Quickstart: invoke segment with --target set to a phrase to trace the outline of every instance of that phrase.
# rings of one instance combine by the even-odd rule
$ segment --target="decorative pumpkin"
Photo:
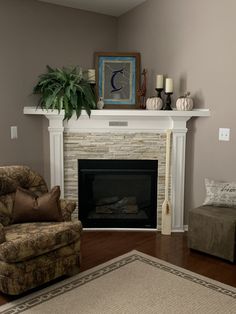
[[[158,110],[162,109],[163,103],[162,99],[159,97],[151,97],[147,99],[146,104],[146,109],[149,110]]]
[[[188,92],[183,96],[179,97],[176,102],[176,109],[182,111],[188,111],[192,110],[193,106],[193,101],[191,97],[190,99],[190,92]]]

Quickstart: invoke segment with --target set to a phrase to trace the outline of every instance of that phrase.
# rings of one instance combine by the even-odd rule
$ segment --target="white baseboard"
[[[158,225],[157,229],[153,228],[83,228],[83,230],[88,231],[131,231],[150,232],[161,231],[161,227],[159,226]],[[184,225],[184,229],[182,230],[176,229],[172,229],[172,232],[183,232],[188,231],[188,225]]]
[[[88,231],[133,231],[150,232],[150,231],[155,232],[159,230],[152,228],[83,228],[83,230]]]

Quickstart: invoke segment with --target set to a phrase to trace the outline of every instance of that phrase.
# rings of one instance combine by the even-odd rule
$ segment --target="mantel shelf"
[[[142,118],[149,117],[210,117],[210,109],[195,109],[191,111],[181,111],[173,110],[169,111],[159,110],[134,110],[104,109],[102,110],[91,110],[91,117],[124,117],[122,118],[129,117],[138,117]],[[59,114],[57,110],[52,110],[38,109],[35,107],[24,107],[24,114],[31,115],[38,115],[53,116],[64,117],[64,109]],[[82,110],[81,116],[87,116],[86,110]]]

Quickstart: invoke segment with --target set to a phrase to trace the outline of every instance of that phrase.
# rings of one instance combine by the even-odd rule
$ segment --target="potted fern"
[[[39,100],[38,106],[44,109],[57,109],[59,113],[63,108],[65,113],[64,118],[68,120],[73,116],[74,110],[78,119],[80,115],[83,108],[90,117],[91,109],[96,109],[95,95],[90,83],[83,78],[82,70],[78,67],[70,68],[53,68],[47,65],[47,73],[43,74],[39,76],[39,80],[37,84],[33,90],[34,94],[40,94],[41,96]]]

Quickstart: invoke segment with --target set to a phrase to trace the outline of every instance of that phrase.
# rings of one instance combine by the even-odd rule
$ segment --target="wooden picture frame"
[[[132,52],[95,52],[96,87],[96,91],[97,99],[102,97],[104,102],[104,108],[115,109],[138,109],[138,91],[140,88],[140,53]]]

